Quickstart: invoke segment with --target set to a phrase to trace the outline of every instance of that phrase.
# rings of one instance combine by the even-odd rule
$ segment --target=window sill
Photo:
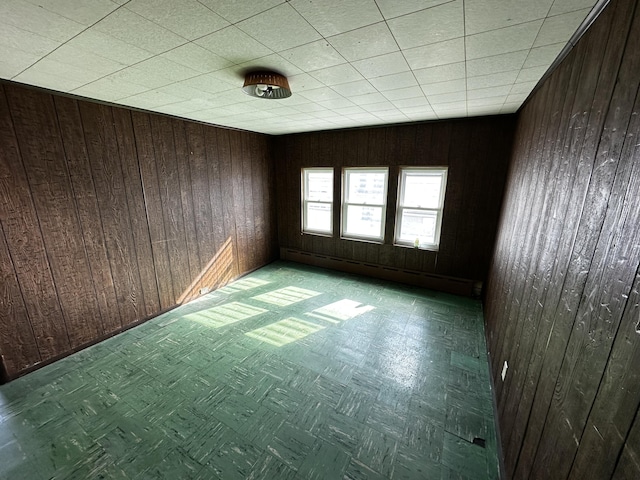
[[[398,247],[413,249],[415,250],[428,251],[438,252],[439,250],[439,246],[437,245],[429,245],[416,247],[408,244],[394,243],[393,246]]]

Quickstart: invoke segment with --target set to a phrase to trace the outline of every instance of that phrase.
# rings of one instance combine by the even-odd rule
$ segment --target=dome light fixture
[[[245,76],[244,84],[242,89],[245,94],[259,98],[270,99],[281,99],[290,97],[292,94],[286,77],[274,72],[261,71],[249,73]]]

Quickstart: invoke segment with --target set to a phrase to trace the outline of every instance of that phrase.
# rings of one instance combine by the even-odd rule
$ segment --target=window
[[[302,229],[304,233],[326,234],[331,235],[333,231],[333,168],[309,168],[307,169],[302,169],[302,200],[303,206],[302,225]]]
[[[382,242],[384,236],[384,231],[387,189],[388,168],[344,168],[343,173],[342,236],[348,238],[363,239]]]
[[[396,213],[395,244],[406,245],[428,249],[438,249],[447,175],[447,168],[401,168],[399,182],[398,205]]]

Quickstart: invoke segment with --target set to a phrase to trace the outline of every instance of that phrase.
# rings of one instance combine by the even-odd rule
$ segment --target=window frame
[[[386,218],[388,202],[388,197],[389,167],[343,167],[342,174],[341,223],[341,238],[351,240],[363,241],[383,244],[385,237]],[[384,173],[383,204],[371,204],[354,202],[350,202],[348,198],[349,180],[349,172],[368,173]],[[359,206],[369,206],[381,208],[381,227],[380,236],[372,236],[354,233],[350,233],[346,232],[348,215],[347,214],[350,205]]]
[[[448,167],[440,166],[431,166],[429,167],[401,167],[398,176],[398,194],[395,218],[394,245],[403,246],[409,246],[425,250],[439,251],[445,197],[448,175]],[[440,194],[437,208],[408,206],[403,205],[406,181],[405,179],[408,175],[418,172],[433,172],[441,177],[441,183]],[[434,243],[420,243],[416,247],[415,240],[406,240],[400,239],[400,234],[402,230],[402,221],[404,209],[409,210],[415,210],[436,213],[436,222],[434,236]]]
[[[301,225],[302,233],[307,234],[332,237],[333,236],[334,188],[334,167],[309,167],[301,169]],[[331,201],[311,200],[307,197],[308,191],[308,172],[326,173],[330,173],[332,178],[331,187]],[[308,220],[307,207],[308,203],[325,204],[330,205],[330,231],[311,229],[307,227]]]

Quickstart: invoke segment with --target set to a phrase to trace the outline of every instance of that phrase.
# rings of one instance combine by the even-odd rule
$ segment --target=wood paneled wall
[[[520,112],[502,216],[487,291],[485,312],[507,474],[514,479],[640,479],[640,326],[640,94],[640,6],[637,0],[613,0],[565,59]],[[509,364],[504,383],[500,375],[505,360]]]
[[[219,287],[231,279],[265,264],[277,257],[275,218],[274,176],[269,137],[223,129],[53,95],[7,83],[0,83],[0,349],[9,377],[91,343],[198,295],[201,287]]]
[[[276,137],[274,146],[278,191],[278,226],[280,246],[356,261],[468,279],[485,280],[496,232],[515,120],[514,116],[501,116],[388,127],[312,133]],[[394,219],[397,197],[399,166],[449,166],[448,179],[439,252],[412,249],[393,245]],[[389,166],[389,180],[385,243],[379,244],[340,239],[341,170],[351,166]],[[301,234],[301,167],[333,167],[335,180],[334,193],[334,234],[332,238],[313,235]]]

